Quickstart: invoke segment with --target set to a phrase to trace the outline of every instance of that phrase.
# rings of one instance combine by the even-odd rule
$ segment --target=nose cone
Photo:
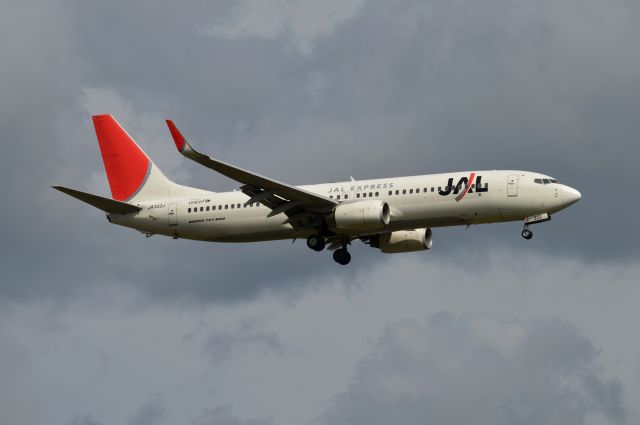
[[[579,191],[568,186],[563,185],[562,190],[562,201],[565,206],[566,207],[575,203],[581,199],[581,195]]]

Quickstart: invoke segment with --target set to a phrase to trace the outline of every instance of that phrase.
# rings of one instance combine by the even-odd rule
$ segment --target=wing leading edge
[[[181,154],[194,161],[243,184],[241,191],[251,198],[246,203],[259,202],[273,210],[268,216],[284,213],[288,217],[285,221],[301,227],[316,223],[314,215],[330,212],[338,203],[334,200],[299,188],[243,169],[208,156],[193,149],[171,120],[166,120],[175,144]]]

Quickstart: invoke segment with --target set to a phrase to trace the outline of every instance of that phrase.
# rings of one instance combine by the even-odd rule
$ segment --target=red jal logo
[[[472,187],[475,178],[475,191],[478,193],[489,191],[487,187],[482,187],[482,176],[476,174],[472,172],[469,177],[464,177],[460,178],[456,185],[453,184],[454,178],[449,178],[447,184],[444,188],[444,190],[439,190],[439,195],[446,196],[452,193],[456,196],[456,201],[460,201],[467,193],[473,193],[473,189]]]

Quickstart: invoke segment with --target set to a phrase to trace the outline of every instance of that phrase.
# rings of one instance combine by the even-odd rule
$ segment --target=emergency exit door
[[[516,174],[513,174],[508,176],[507,189],[507,193],[509,197],[514,197],[518,195],[518,177],[520,177]]]
[[[175,203],[170,203],[168,209],[168,222],[169,226],[173,226],[177,225],[177,204]]]

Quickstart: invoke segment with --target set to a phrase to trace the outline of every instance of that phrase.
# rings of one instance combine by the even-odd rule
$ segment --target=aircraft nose
[[[562,192],[562,199],[563,203],[567,206],[571,205],[575,203],[581,199],[581,193],[575,189],[568,186],[563,185]]]

